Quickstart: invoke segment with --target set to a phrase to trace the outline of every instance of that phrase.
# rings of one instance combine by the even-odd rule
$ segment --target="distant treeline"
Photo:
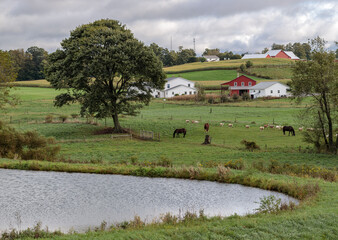
[[[11,58],[12,63],[18,71],[17,81],[30,80],[45,79],[44,72],[44,66],[47,60],[48,52],[41,48],[33,46],[24,51],[24,49],[9,50],[8,52]]]

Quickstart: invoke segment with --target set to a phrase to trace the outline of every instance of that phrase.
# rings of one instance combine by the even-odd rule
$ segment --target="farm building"
[[[276,50],[271,50],[266,53],[262,54],[246,54],[241,58],[244,59],[262,58],[282,58],[295,60],[299,60],[299,59],[292,51]]]
[[[206,61],[209,62],[215,62],[220,61],[220,58],[218,56],[214,55],[205,55],[202,57],[206,58]]]
[[[195,83],[186,79],[179,77],[170,77],[172,78],[167,78],[166,81],[164,90],[160,90],[154,89],[152,95],[156,98],[168,98],[173,97],[176,95],[192,95],[196,94],[197,91],[195,87]]]
[[[240,95],[240,96],[244,93],[249,93],[249,90],[251,87],[256,85],[256,81],[250,78],[243,75],[242,75],[231,81],[221,84],[221,89],[222,93],[224,90],[224,86],[229,85],[230,95],[231,96],[234,94]]]
[[[290,89],[287,85],[277,82],[261,82],[256,85],[250,88],[250,95],[252,99],[260,97],[269,97],[267,96],[276,97],[283,97],[288,95],[287,90]]]

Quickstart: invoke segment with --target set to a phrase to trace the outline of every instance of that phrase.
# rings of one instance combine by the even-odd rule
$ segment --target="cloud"
[[[333,43],[338,37],[338,3],[334,0],[313,1],[309,0],[211,0],[207,1],[203,0],[109,0],[92,1],[86,0],[56,0],[52,1],[38,0],[1,0],[0,7],[0,48],[4,50],[22,48],[26,49],[34,45],[45,48],[49,53],[59,48],[62,40],[68,37],[70,32],[78,26],[104,18],[117,19],[127,26],[135,35],[138,39],[148,44],[153,42],[170,49],[172,40],[173,49],[177,50],[179,45],[185,48],[193,48],[193,39],[196,39],[196,50],[199,55],[207,48],[217,48],[239,52],[251,52],[260,51],[265,47],[269,47],[273,43],[304,42],[318,35]]]

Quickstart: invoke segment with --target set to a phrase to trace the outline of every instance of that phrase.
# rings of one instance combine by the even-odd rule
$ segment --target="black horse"
[[[291,132],[294,137],[295,135],[295,131],[293,127],[291,126],[284,126],[283,129],[283,133],[285,136],[285,131],[288,131],[289,133],[289,137]]]
[[[176,129],[173,134],[173,138],[175,138],[175,133],[177,137],[178,136],[179,136],[180,133],[183,133],[183,137],[185,137],[186,133],[186,129],[184,128],[180,128],[182,129]]]

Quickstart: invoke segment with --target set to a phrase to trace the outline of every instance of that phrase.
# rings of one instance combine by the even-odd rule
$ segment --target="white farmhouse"
[[[205,58],[207,62],[215,62],[220,61],[220,58],[218,56],[214,55],[204,55],[203,57]]]
[[[180,77],[170,77],[172,78],[167,78],[166,81],[164,90],[160,90],[154,89],[152,95],[156,98],[168,98],[173,97],[176,95],[193,95],[197,93],[197,89],[195,87],[195,83],[193,82]]]
[[[286,85],[278,82],[260,82],[254,86],[249,88],[249,93],[252,99],[260,97],[266,97],[270,96],[273,97],[283,97],[288,95],[287,91],[289,88],[290,87]]]

